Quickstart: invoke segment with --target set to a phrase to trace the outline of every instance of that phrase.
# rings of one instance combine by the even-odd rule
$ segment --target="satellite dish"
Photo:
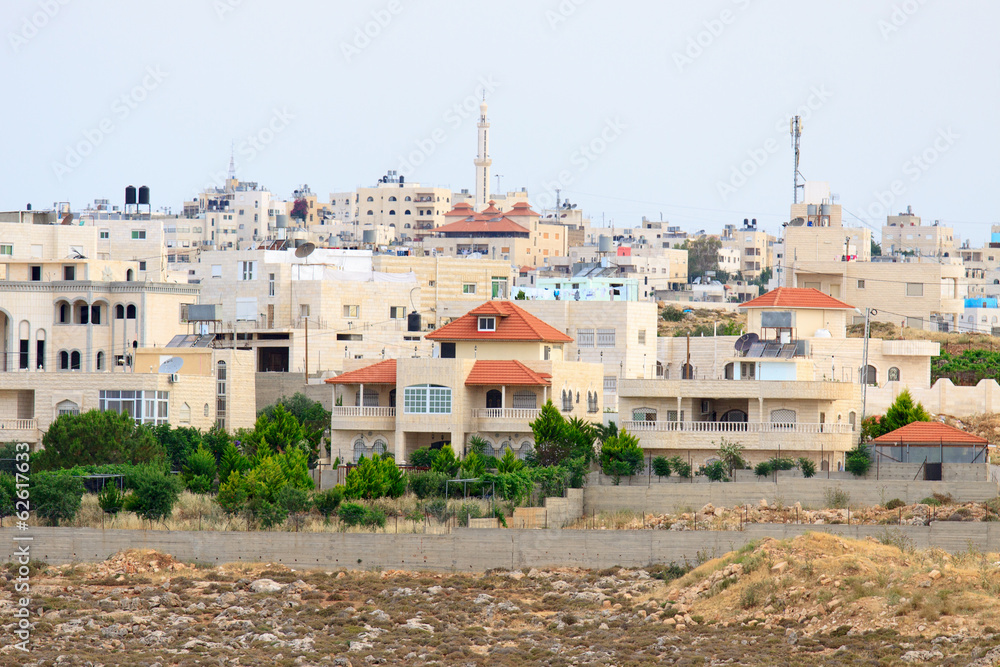
[[[748,333],[740,336],[734,344],[735,349],[740,352],[746,352],[750,350],[751,346],[759,341],[759,336],[754,333]]]
[[[63,225],[72,225],[74,217],[72,213],[68,213],[62,218],[61,223]]]
[[[797,227],[798,226],[803,226],[805,223],[805,219],[801,217],[797,217],[789,221],[788,225]]]
[[[308,242],[295,249],[295,256],[298,258],[306,258],[314,252],[316,248],[315,243]]]
[[[179,371],[185,362],[183,358],[174,356],[161,363],[158,370],[158,373],[163,374],[173,374]]]

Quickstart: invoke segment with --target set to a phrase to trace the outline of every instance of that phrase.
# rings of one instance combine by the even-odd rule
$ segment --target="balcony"
[[[702,421],[689,422],[667,421],[632,421],[626,420],[622,422],[622,427],[632,432],[656,431],[665,432],[714,433],[766,433],[825,434],[834,433],[841,434],[853,432],[849,423],[806,423],[766,422],[762,423]]]
[[[477,408],[472,410],[472,415],[474,422],[474,427],[480,430],[509,431],[530,431],[529,424],[540,415],[540,409],[508,408]]]
[[[387,406],[336,406],[332,408],[331,429],[386,430],[395,430],[396,407]]]
[[[821,381],[757,380],[722,380],[704,379],[700,378],[691,380],[675,379],[666,380],[654,379],[622,379],[619,383],[618,393],[621,398],[647,398],[706,397],[720,399],[809,400],[860,400],[860,385],[847,382]]]
[[[10,442],[38,442],[40,439],[37,427],[37,421],[34,419],[0,419],[0,439]]]
[[[849,423],[781,423],[725,422],[627,421],[621,423],[622,428],[638,436],[643,449],[716,450],[722,437],[742,445],[749,451],[780,452],[818,452],[845,451],[854,446],[858,434]]]

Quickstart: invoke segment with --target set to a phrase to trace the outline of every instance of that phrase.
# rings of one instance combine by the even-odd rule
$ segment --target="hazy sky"
[[[493,168],[503,191],[527,186],[536,207],[553,201],[556,187],[598,221],[635,224],[643,215],[710,232],[749,216],[774,233],[787,217],[792,195],[792,162],[787,117],[803,115],[801,172],[810,180],[828,181],[846,211],[875,226],[908,204],[926,220],[942,220],[979,245],[1000,216],[989,202],[1000,152],[999,3],[986,0],[716,0],[705,2],[611,2],[599,0],[468,2],[433,0],[326,2],[255,0],[5,0],[3,14],[4,131],[0,140],[0,210],[69,200],[77,210],[99,196],[121,204],[125,184],[150,185],[154,207],[179,209],[184,199],[224,177],[235,141],[239,178],[259,182],[284,198],[304,182],[324,200],[332,193],[372,184],[390,168],[424,184],[473,189],[476,105],[484,90],[490,109]]]

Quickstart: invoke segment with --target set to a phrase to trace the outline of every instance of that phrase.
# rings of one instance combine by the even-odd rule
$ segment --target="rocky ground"
[[[916,552],[872,541],[860,542],[814,533],[786,542],[766,540],[689,571],[665,565],[643,569],[494,571],[481,575],[377,571],[307,572],[271,565],[231,565],[208,569],[189,566],[156,552],[126,552],[98,565],[34,566],[31,610],[36,620],[30,654],[19,653],[8,641],[0,651],[0,665],[351,665],[653,665],[907,665],[1000,665],[1000,612],[995,603],[1000,591],[1000,556],[971,553],[953,557],[938,551]],[[10,566],[0,603],[3,635],[13,636]]]

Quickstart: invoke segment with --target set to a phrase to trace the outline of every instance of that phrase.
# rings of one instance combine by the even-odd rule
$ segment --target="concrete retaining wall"
[[[755,482],[652,484],[648,486],[587,486],[584,490],[584,512],[589,515],[595,512],[624,510],[668,513],[685,507],[698,509],[707,503],[723,507],[757,503],[761,500],[789,505],[799,502],[806,508],[821,508],[827,506],[827,492],[839,489],[849,494],[851,506],[873,506],[897,497],[908,503],[917,502],[936,493],[949,494],[957,501],[984,501],[998,496],[998,484],[991,482],[943,482],[880,480],[829,480],[817,477],[809,479],[779,478],[777,482]]]
[[[954,553],[973,547],[985,552],[1000,552],[1000,523],[959,523],[937,522],[929,526],[828,526],[751,524],[743,531],[632,531],[457,529],[446,535],[406,535],[323,533],[172,532],[59,528],[33,528],[27,533],[0,529],[0,562],[10,562],[18,544],[11,537],[32,535],[31,558],[54,564],[102,561],[117,552],[130,548],[155,549],[187,562],[220,563],[245,561],[278,563],[297,568],[328,569],[368,569],[377,567],[419,570],[478,572],[493,568],[515,568],[570,566],[605,568],[617,565],[639,567],[653,563],[694,562],[701,557],[717,557],[758,538],[786,539],[813,530],[857,538],[899,535],[918,548],[938,547]]]

